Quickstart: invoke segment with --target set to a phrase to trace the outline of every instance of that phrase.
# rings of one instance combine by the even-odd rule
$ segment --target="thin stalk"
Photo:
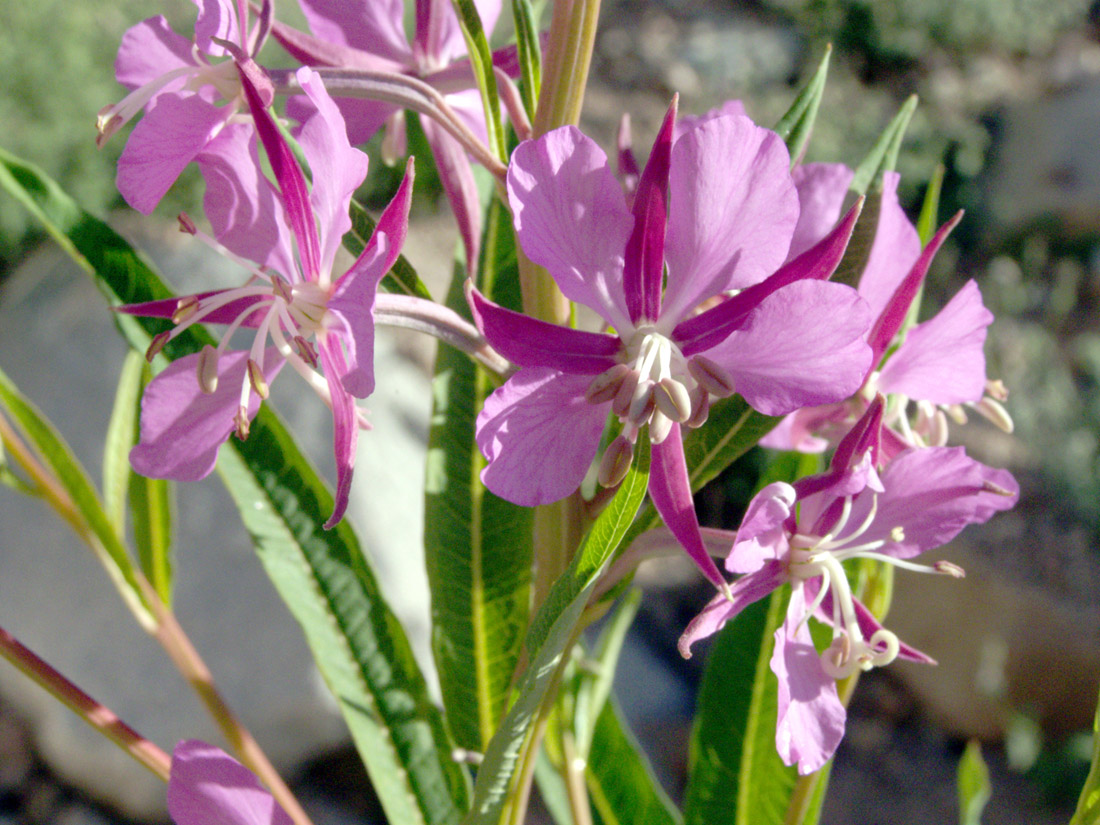
[[[54,668],[21,643],[5,629],[0,628],[0,655],[75,713],[89,725],[130,755],[139,763],[166,782],[169,778],[171,761],[170,756],[152,742],[144,738],[122,720],[111,710],[91,697]]]
[[[577,755],[573,732],[567,729],[562,731],[563,761],[563,771],[571,813],[575,825],[592,825],[591,807],[588,796],[585,780],[585,769],[584,760]]]
[[[600,5],[599,0],[557,0],[554,5],[542,83],[534,125],[534,135],[538,137],[559,126],[579,123],[594,44]]]

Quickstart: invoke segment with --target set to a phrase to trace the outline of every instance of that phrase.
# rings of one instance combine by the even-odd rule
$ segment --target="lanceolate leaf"
[[[1078,806],[1069,825],[1095,825],[1100,822],[1100,703],[1098,703],[1093,728],[1093,742],[1091,767],[1078,801]]]
[[[125,531],[126,504],[132,472],[127,454],[135,442],[138,420],[139,401],[141,394],[144,359],[138,351],[130,349],[125,358],[106,435],[103,460],[103,486],[104,508],[110,522],[116,533],[121,536]]]
[[[464,821],[464,825],[497,825],[524,741],[551,685],[555,682],[562,659],[576,639],[582,614],[600,573],[624,537],[645,495],[649,472],[649,444],[643,432],[637,446],[634,463],[612,500],[596,520],[566,573],[555,583],[531,625],[527,638],[529,662],[516,693],[516,699],[486,751],[484,761],[479,768],[472,810]]]
[[[433,647],[450,729],[459,746],[482,753],[505,712],[512,679],[517,667],[529,614],[532,521],[533,511],[510,503],[491,494],[479,481],[485,462],[474,441],[475,416],[493,387],[489,375],[466,355],[448,347],[440,347],[433,386],[433,412],[426,477],[425,554],[432,599]],[[504,246],[513,233],[498,231],[508,215],[495,198],[488,217],[481,268],[481,286],[499,294],[498,284],[514,283],[514,248]],[[447,305],[468,318],[461,275],[456,273]]]
[[[493,69],[492,54],[476,7],[472,0],[452,0],[467,46],[470,61],[482,100],[485,116],[490,152],[503,162],[507,163],[507,150],[500,110],[496,79]]]
[[[380,287],[391,292],[399,292],[413,296],[432,300],[431,293],[421,280],[413,267],[403,255],[399,255],[393,266],[381,282]],[[376,226],[376,222],[356,200],[352,199],[350,206],[350,212],[352,227],[343,239],[343,245],[356,258],[361,254]]]
[[[790,154],[792,167],[800,162],[810,138],[824,92],[832,48],[829,44],[815,73],[777,124],[775,130],[785,142]]]
[[[517,43],[517,50],[520,66],[520,90],[528,118],[533,120],[541,87],[541,46],[538,31],[537,18],[530,0],[512,0],[513,17]]]
[[[332,496],[276,418],[265,406],[253,421],[247,442],[230,439],[231,448],[222,450],[220,463],[267,571],[303,628],[325,680],[332,687],[389,816],[394,823],[455,823],[468,805],[468,782],[464,769],[454,762],[440,713],[431,702],[400,625],[385,604],[354,533],[346,521],[328,533],[320,528],[332,508]],[[0,184],[28,207],[81,266],[94,276],[111,303],[133,303],[171,297],[170,291],[120,236],[81,209],[40,171],[0,152]],[[118,316],[117,321],[132,345],[144,350],[149,335],[165,328],[162,321]],[[197,350],[210,336],[193,326],[164,348],[171,357]]]
[[[867,194],[873,183],[877,189],[884,172],[891,171],[895,168],[901,143],[917,104],[917,98],[914,94],[908,98],[884,130],[870,152],[857,168],[850,186],[850,191],[858,195]]]

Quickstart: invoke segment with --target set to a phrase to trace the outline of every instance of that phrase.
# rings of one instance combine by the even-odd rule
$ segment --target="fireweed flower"
[[[133,90],[121,102],[102,108],[97,117],[98,146],[144,109],[145,115],[132,132],[118,163],[117,183],[120,193],[133,208],[149,215],[186,166],[209,147],[226,125],[248,118],[237,62],[229,56],[234,50],[250,70],[256,68],[246,56],[258,50],[259,31],[253,32],[252,44],[247,41],[247,3],[236,5],[230,0],[192,0],[199,9],[193,42],[171,30],[163,16],[156,16],[139,23],[124,34],[115,65],[117,82]]]
[[[176,360],[148,385],[142,404],[141,437],[129,456],[135,469],[145,475],[195,481],[213,470],[219,446],[235,431],[243,439],[269,385],[284,364],[289,363],[332,406],[337,477],[336,507],[326,526],[331,527],[342,518],[348,500],[360,418],[354,398],[364,398],[374,390],[372,313],[377,285],[396,259],[407,231],[408,210],[411,197],[412,167],[358,260],[339,277],[334,277],[332,265],[344,233],[350,228],[349,203],[355,189],[367,175],[367,156],[349,145],[340,113],[311,69],[299,69],[298,80],[317,111],[305,122],[298,139],[313,174],[311,189],[266,108],[248,79],[243,85],[261,139],[278,182],[278,190],[256,171],[254,154],[244,153],[236,180],[242,184],[238,199],[249,205],[236,210],[224,210],[209,217],[233,255],[253,272],[246,286],[120,308],[131,314],[171,317],[177,326],[155,338],[149,353],[150,358],[180,331],[198,322],[226,323],[230,326],[218,345]],[[264,229],[273,246],[261,257],[265,232],[236,232],[233,226],[220,225],[244,213]],[[233,332],[246,327],[257,332],[249,350],[227,350]],[[242,256],[252,256],[262,265],[252,267]]]
[[[984,307],[977,284],[971,279],[934,317],[911,328],[899,342],[899,333],[932,259],[958,217],[946,223],[922,252],[917,234],[897,200],[898,174],[888,172],[884,177],[876,235],[858,285],[859,292],[869,304],[876,320],[869,338],[874,354],[872,366],[860,391],[848,403],[800,410],[789,416],[760,442],[766,446],[810,452],[820,451],[863,411],[879,391],[888,396],[883,445],[892,454],[909,446],[944,445],[947,439],[947,416],[964,423],[966,407],[972,408],[1009,432],[1013,423],[1001,404],[1008,396],[1001,382],[987,379],[983,346],[993,315]],[[841,164],[810,164],[794,168],[794,175],[806,220],[800,220],[793,249],[804,248],[824,236],[837,217],[854,172]]]
[[[858,211],[854,208],[827,238],[782,268],[798,216],[797,196],[789,172],[789,156],[780,138],[741,116],[718,117],[694,127],[673,143],[675,102],[666,118],[638,184],[631,211],[601,149],[575,128],[565,127],[520,145],[512,157],[507,183],[519,243],[531,260],[547,268],[567,298],[594,309],[615,332],[588,332],[558,326],[502,309],[469,286],[468,297],[478,328],[495,349],[522,368],[489,397],[477,422],[477,441],[488,462],[481,479],[497,495],[528,507],[554,501],[575,491],[593,460],[611,411],[623,427],[606,451],[598,473],[601,484],[616,485],[628,468],[636,435],[646,426],[654,448],[649,494],[673,533],[710,581],[723,588],[723,578],[704,548],[691,501],[680,428],[704,423],[711,398],[739,392],[755,409],[777,416],[817,399],[846,397],[863,379],[870,355],[863,340],[869,321],[864,302],[848,287],[824,282],[841,258]],[[714,298],[719,304],[696,315],[696,308]],[[743,290],[727,300],[726,291]]]
[[[198,740],[185,740],[178,743],[173,751],[167,794],[168,811],[175,825],[292,825],[292,820],[263,786],[254,774],[219,748]]]
[[[404,0],[298,0],[314,37],[276,22],[271,33],[290,54],[306,65],[404,74],[419,78],[444,94],[446,102],[484,144],[487,140],[484,110],[467,55],[466,45],[451,0],[415,0],[415,35],[410,43],[404,31]],[[460,142],[427,116],[420,121],[458,225],[465,249],[468,272],[476,265],[481,233],[481,211],[469,157]],[[386,124],[385,153],[394,158],[406,152],[403,112],[393,104],[376,100],[337,97],[353,144],[362,144]],[[491,33],[501,12],[501,0],[474,0],[486,33]],[[519,72],[514,46],[494,52],[493,64],[514,78]]]
[[[805,774],[820,769],[833,754],[843,735],[846,713],[837,695],[836,680],[901,658],[934,664],[929,657],[897,640],[853,595],[841,563],[849,559],[875,559],[908,570],[962,576],[961,569],[945,561],[926,566],[909,561],[912,557],[947,543],[968,524],[981,522],[1014,505],[1019,489],[1009,472],[990,468],[967,457],[962,448],[933,447],[905,450],[877,471],[883,402],[880,395],[841,443],[827,474],[804,478],[793,485],[775,482],[761,490],[750,503],[724,566],[729,572],[743,575],[731,586],[732,598],[714,598],[684,631],[678,646],[686,658],[693,643],[714,633],[747,606],[787,583],[792,587],[785,621],[776,632],[771,666],[779,685],[776,745],[783,760]],[[811,616],[832,626],[833,640],[824,652],[816,651],[806,622]]]

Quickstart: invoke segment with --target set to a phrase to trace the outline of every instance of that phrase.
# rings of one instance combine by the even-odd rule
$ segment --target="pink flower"
[[[117,183],[120,193],[133,208],[149,215],[186,166],[214,142],[225,126],[247,116],[247,112],[236,60],[227,58],[231,49],[246,60],[252,50],[245,37],[246,21],[237,15],[248,7],[242,2],[238,8],[231,0],[192,0],[199,8],[193,42],[173,31],[163,16],[151,17],[125,32],[116,61],[116,80],[133,90],[124,100],[101,110],[97,120],[99,146],[141,110],[147,112],[133,131],[119,160]],[[219,41],[231,43],[229,49]]]
[[[837,449],[829,473],[805,478],[793,485],[780,482],[768,485],[751,500],[724,566],[729,572],[743,575],[731,586],[732,598],[717,597],[686,627],[678,646],[686,658],[693,643],[716,632],[745,607],[788,582],[793,589],[784,624],[776,631],[771,667],[779,682],[777,749],[787,765],[797,763],[802,774],[819,770],[832,756],[843,735],[846,713],[837,696],[836,680],[902,658],[932,664],[931,658],[899,641],[853,595],[841,563],[849,559],[875,559],[909,570],[961,576],[962,570],[944,561],[925,567],[908,559],[949,542],[968,524],[979,523],[1014,505],[1019,489],[1009,472],[990,468],[968,458],[962,448],[933,447],[905,450],[877,471],[883,399],[879,396]],[[811,616],[832,626],[833,642],[819,655],[806,624]]]
[[[531,260],[547,268],[567,297],[596,311],[615,333],[586,332],[542,322],[496,306],[470,286],[468,296],[476,324],[493,347],[522,368],[488,399],[477,423],[477,441],[488,462],[481,479],[494,494],[529,507],[560,499],[576,490],[597,452],[610,411],[621,421],[623,431],[606,450],[599,472],[602,484],[616,485],[628,468],[636,435],[647,426],[654,451],[649,493],[668,526],[703,572],[720,588],[725,582],[702,545],[691,499],[679,428],[704,422],[711,397],[740,393],[755,409],[776,416],[806,404],[845,397],[859,385],[868,365],[866,305],[850,288],[825,282],[842,255],[858,210],[853,210],[828,237],[783,267],[799,212],[787,152],[779,137],[742,116],[717,117],[698,124],[674,142],[675,103],[665,120],[629,208],[601,150],[575,128],[566,127],[518,147],[508,170],[508,190],[519,242]],[[718,304],[696,315],[700,306],[715,299]]]
[[[199,740],[185,740],[178,743],[173,752],[167,795],[168,811],[175,825],[292,825],[292,820],[250,771],[222,750]]]
[[[416,0],[415,35],[410,43],[404,31],[404,0],[299,0],[313,37],[281,24],[274,25],[272,35],[302,64],[407,74],[421,79],[443,93],[450,106],[484,143],[487,139],[484,111],[469,62],[457,15],[450,0]],[[470,161],[463,146],[432,119],[424,117],[420,122],[439,170],[440,179],[453,210],[465,246],[468,272],[476,268],[481,232],[481,210]],[[352,144],[362,144],[387,123],[386,150],[396,157],[405,153],[404,122],[399,107],[377,100],[341,98],[337,100],[344,114]],[[486,33],[491,32],[501,12],[501,0],[474,0]],[[519,73],[514,46],[493,54],[494,64],[513,77]]]
[[[350,228],[348,208],[352,193],[367,173],[367,157],[348,144],[342,117],[314,72],[301,68],[297,78],[317,111],[300,130],[299,141],[314,176],[310,187],[250,81],[244,80],[245,95],[278,183],[278,189],[259,173],[249,129],[225,135],[231,150],[218,155],[220,179],[225,195],[209,216],[219,238],[252,274],[246,286],[121,308],[130,314],[172,317],[177,327],[155,338],[150,357],[181,331],[197,321],[230,325],[218,346],[178,359],[151,382],[142,401],[141,438],[129,456],[135,469],[143,475],[193,481],[213,470],[219,446],[235,431],[243,439],[270,383],[287,362],[332,406],[337,477],[336,504],[326,528],[338,523],[347,505],[360,420],[355,401],[373,392],[373,308],[377,284],[396,259],[405,237],[412,182],[411,166],[397,195],[387,208],[360,258],[344,273],[334,277],[333,262],[344,233]],[[231,334],[240,327],[256,329],[254,341],[247,351],[228,351]]]

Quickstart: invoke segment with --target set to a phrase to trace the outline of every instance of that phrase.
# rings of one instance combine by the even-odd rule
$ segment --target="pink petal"
[[[678,641],[678,648],[683,658],[690,658],[690,647],[697,641],[718,632],[729,620],[734,618],[746,607],[771,593],[787,580],[786,563],[771,561],[754,572],[740,578],[730,586],[731,599],[722,594],[715,596],[689,624]]]
[[[870,352],[863,339],[870,320],[865,302],[851,289],[842,285],[818,281],[800,281],[776,291],[758,306],[743,329],[732,333],[723,343],[707,352],[707,356],[723,365],[733,377],[738,391],[754,408],[768,415],[782,415],[801,407],[829,403],[845,399],[860,387],[870,359]]]
[[[742,101],[735,99],[731,99],[717,107],[711,109],[702,115],[688,115],[680,117],[677,122],[674,135],[676,141],[702,123],[715,118],[725,116],[748,116]]]
[[[921,244],[915,228],[904,213],[897,199],[898,173],[889,172],[884,175],[879,216],[873,245],[858,286],[859,293],[868,301],[874,317],[879,317],[900,283],[916,262],[921,250]]]
[[[324,525],[324,529],[332,529],[343,517],[348,505],[356,452],[359,424],[354,398],[342,387],[349,370],[339,341],[332,337],[326,337],[320,341],[320,357],[330,393],[333,418],[333,442],[337,480],[333,512]]]
[[[204,149],[196,158],[206,184],[204,209],[215,237],[229,250],[262,266],[268,266],[291,281],[297,280],[297,266],[293,249],[293,240],[281,201],[276,190],[262,173],[253,128],[247,124],[228,124]]]
[[[375,328],[373,312],[378,285],[387,270],[385,264],[389,255],[389,244],[386,235],[376,235],[362,255],[341,279],[328,303],[328,309],[339,321],[329,330],[336,335],[326,336],[340,339],[347,352],[348,362],[341,371],[342,392],[359,398],[365,398],[373,392],[375,381],[373,369],[374,338]],[[339,346],[338,341],[331,346]]]
[[[145,214],[150,214],[184,169],[208,143],[224,123],[228,110],[216,107],[197,95],[181,96],[169,93],[158,96],[155,103],[133,130],[119,160],[116,182],[120,192],[132,207]]]
[[[839,217],[854,172],[844,164],[813,163],[796,166],[792,172],[792,177],[798,192],[800,212],[788,255],[788,260],[795,258],[826,236]]]
[[[730,289],[745,287],[763,280],[785,261],[798,215],[798,198],[789,170],[789,155],[781,139],[774,132],[758,127],[745,117],[728,116],[707,120],[675,142],[671,163],[669,217],[666,252],[668,267],[664,314],[678,319],[706,299]]]
[[[634,222],[603,151],[575,127],[569,126],[552,131],[538,140],[523,142],[512,155],[507,181],[517,234],[524,251],[531,260],[547,268],[567,298],[592,308],[619,330],[631,329],[622,289],[623,252]]]
[[[219,358],[217,390],[212,394],[204,394],[200,389],[196,375],[197,355],[186,356],[175,361],[152,380],[146,389],[141,406],[141,438],[130,453],[131,466],[140,474],[154,478],[168,478],[179,481],[193,481],[203,478],[213,470],[219,448],[235,429],[234,418],[238,412],[249,352],[245,351],[229,351]],[[265,351],[263,370],[267,383],[273,381],[285,361],[272,346]],[[249,392],[248,416],[251,420],[259,408],[261,399],[253,392]]]
[[[796,497],[795,490],[787,483],[775,482],[761,489],[750,502],[725,563],[726,570],[733,573],[751,573],[762,568],[773,561],[786,559],[789,550],[788,531],[786,523],[792,512]]]
[[[233,0],[192,0],[199,9],[195,30],[195,44],[203,52],[210,55],[221,56],[226,54],[226,48],[212,41],[215,37],[243,47],[244,45],[241,35],[237,10]]]
[[[991,468],[968,457],[962,447],[929,447],[906,450],[890,462],[880,476],[885,491],[878,496],[876,516],[872,525],[860,538],[860,542],[882,540],[887,542],[878,552],[898,558],[908,558],[943,545],[952,539],[968,524],[984,522],[996,512],[1009,509],[1015,505],[1019,487],[1008,471]],[[849,525],[859,526],[870,511],[873,499],[868,492],[854,500]],[[990,483],[1008,494],[1001,494],[988,488]],[[897,540],[896,528],[900,528],[904,538]]]
[[[185,740],[178,743],[173,753],[166,803],[175,825],[292,825],[292,820],[250,771],[220,749],[199,740]]]
[[[466,272],[476,273],[480,249],[481,227],[481,209],[477,185],[467,153],[461,144],[430,118],[422,118],[421,124],[435,160],[441,183],[449,201],[459,229],[466,255]]]
[[[834,417],[820,411],[833,409],[831,404],[824,407],[813,407],[801,409],[787,415],[768,433],[758,442],[760,446],[780,450],[792,450],[803,453],[823,453],[829,445],[829,441],[815,435],[823,423],[830,423]],[[840,418],[846,417],[846,409],[840,409]]]
[[[404,31],[404,3],[400,0],[372,0],[352,3],[345,0],[301,0],[300,5],[312,32],[319,38],[381,56],[409,67],[414,63],[412,52]]]
[[[489,397],[477,419],[477,444],[490,464],[481,472],[481,479],[494,494],[523,506],[535,506],[559,500],[577,489],[595,456],[605,425],[609,404],[590,404],[582,397],[591,379],[568,375],[547,368],[529,368],[521,370]]]
[[[176,69],[196,65],[191,53],[191,42],[171,29],[166,19],[162,15],[146,19],[127,30],[123,36],[115,64],[115,74],[119,83],[131,89],[135,89],[150,83],[167,73]],[[184,83],[186,79],[182,78],[165,88],[175,89]]]
[[[847,712],[838,698],[835,681],[825,673],[806,624],[797,620],[806,612],[802,588],[794,588],[785,623],[774,632],[775,645],[770,665],[778,680],[778,714],[776,736],[776,749],[786,765],[798,764],[799,773],[805,775],[820,769],[831,758],[843,737]]]
[[[983,397],[986,380],[986,368],[983,350],[987,329],[994,316],[984,306],[977,284],[971,279],[936,316],[910,330],[903,343],[886,362],[877,384],[882,392],[903,394],[913,399],[926,400],[938,404],[949,404],[979,401]]]
[[[349,208],[351,196],[367,175],[368,156],[349,145],[344,119],[316,73],[304,66],[296,74],[299,84],[315,108],[315,114],[306,121],[297,136],[312,173],[310,202],[319,227],[321,273],[330,273],[335,255],[344,235],[351,227]]]
[[[669,435],[659,444],[652,445],[652,459],[648,489],[649,494],[654,506],[667,526],[703,574],[720,589],[726,587],[725,580],[710,556],[702,537],[694,507],[679,424],[673,424]]]

